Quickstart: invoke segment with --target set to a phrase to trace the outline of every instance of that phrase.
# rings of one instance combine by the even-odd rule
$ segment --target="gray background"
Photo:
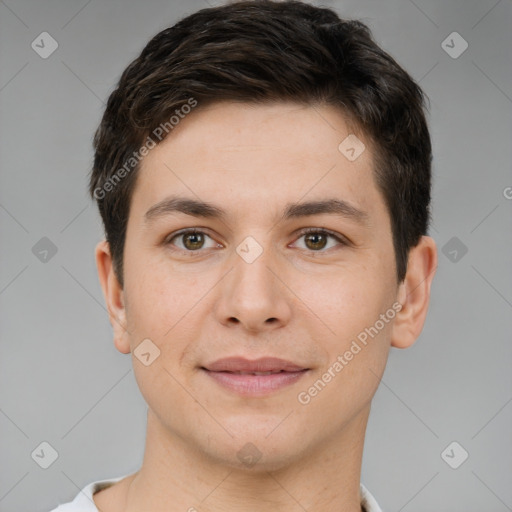
[[[93,260],[94,245],[103,237],[98,213],[86,194],[87,176],[92,159],[91,139],[110,91],[125,66],[136,57],[149,38],[182,16],[209,5],[203,1],[44,1],[0,0],[0,162],[1,166],[0,217],[2,242],[0,248],[0,366],[0,511],[45,511],[73,498],[87,482],[129,474],[140,467],[144,446],[146,407],[132,374],[130,356],[116,352]],[[396,58],[424,88],[431,101],[430,122],[435,152],[433,201],[434,223],[431,232],[439,247],[439,260],[426,327],[415,345],[407,350],[393,349],[370,415],[364,454],[362,479],[385,511],[512,511],[512,374],[511,311],[512,199],[511,149],[512,76],[512,0],[452,1],[402,0],[317,2],[335,8],[341,16],[360,18],[370,25],[378,42]],[[54,447],[59,457],[48,469],[42,469],[30,455],[44,440]],[[451,469],[440,454],[454,440],[470,454],[458,469]],[[49,32],[60,46],[45,60],[30,47],[43,30]],[[452,58],[441,44],[455,30],[470,46],[457,58]],[[36,245],[43,236],[50,239],[58,250],[44,257]],[[461,50],[460,40],[447,40],[453,51]]]

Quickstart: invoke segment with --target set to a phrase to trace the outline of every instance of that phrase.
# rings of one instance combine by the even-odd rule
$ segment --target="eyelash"
[[[349,244],[346,240],[336,233],[325,228],[306,228],[298,234],[297,240],[306,235],[314,233],[315,234],[327,235],[334,239],[342,246],[348,246]],[[188,228],[181,231],[171,234],[164,242],[166,246],[172,246],[172,240],[181,236],[184,236],[188,234],[203,234],[211,238],[213,238],[207,233],[197,228]],[[201,249],[194,251],[174,247],[172,250],[184,253],[193,256],[205,251]],[[329,248],[331,249],[314,251],[315,250],[309,250],[312,254],[329,252],[328,251],[333,248]]]

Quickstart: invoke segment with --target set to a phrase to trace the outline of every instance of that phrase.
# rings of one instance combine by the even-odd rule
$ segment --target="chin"
[[[239,431],[235,433],[233,429],[229,429],[233,434],[233,439],[226,434],[220,439],[210,439],[209,445],[205,448],[205,452],[214,459],[216,463],[237,470],[245,471],[252,474],[265,473],[282,469],[293,464],[303,454],[305,443],[303,438],[297,439],[283,428],[281,435],[276,435],[277,431],[272,432],[272,428],[255,429],[254,424],[250,431]],[[273,428],[279,423],[277,421]]]

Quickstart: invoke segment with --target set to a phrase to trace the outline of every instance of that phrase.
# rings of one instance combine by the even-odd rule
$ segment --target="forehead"
[[[222,205],[228,215],[232,212],[240,216],[265,206],[269,212],[281,212],[285,204],[296,203],[306,199],[312,201],[327,197],[340,199],[360,210],[376,214],[385,212],[383,201],[375,186],[373,176],[373,159],[369,145],[361,134],[353,135],[339,109],[328,106],[305,106],[292,103],[252,104],[223,101],[204,108],[200,105],[180,122],[165,139],[143,158],[132,200],[132,207],[139,217],[170,195],[178,195]]]

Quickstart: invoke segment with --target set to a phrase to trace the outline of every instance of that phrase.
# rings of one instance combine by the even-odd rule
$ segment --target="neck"
[[[332,439],[325,440],[322,446],[316,446],[298,460],[288,461],[278,468],[269,468],[262,464],[242,470],[226,461],[213,460],[209,455],[199,451],[180,437],[168,431],[149,409],[145,452],[142,466],[132,479],[126,493],[124,511],[129,512],[152,510],[166,512],[221,512],[241,511],[248,512],[262,512],[270,509],[276,512],[302,509],[311,512],[361,512],[359,487],[364,436],[370,408],[364,409]]]

